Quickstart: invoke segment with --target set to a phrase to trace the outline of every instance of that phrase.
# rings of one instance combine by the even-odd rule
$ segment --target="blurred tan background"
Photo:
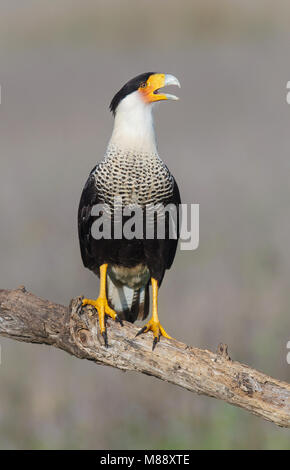
[[[0,0],[0,82],[3,88],[0,115],[1,166],[0,179],[1,230],[0,234],[1,288],[15,288],[22,284],[37,295],[65,304],[79,294],[96,296],[96,280],[93,274],[83,268],[79,252],[76,219],[80,193],[90,170],[103,155],[114,122],[107,108],[113,95],[126,81],[139,73],[152,70],[175,74],[182,84],[179,103],[161,103],[155,115],[160,154],[176,177],[184,202],[200,203],[200,248],[193,252],[179,252],[173,267],[166,277],[160,295],[160,318],[169,333],[189,344],[214,350],[220,341],[228,343],[231,357],[286,381],[290,381],[290,366],[286,362],[286,345],[290,337],[289,305],[290,301],[289,136],[290,106],[286,104],[286,84],[290,77],[289,52],[290,26],[290,7],[287,1],[245,0],[152,1],[90,0],[74,1]],[[290,448],[290,432],[276,427],[229,405],[204,397],[199,397],[152,378],[96,366],[45,346],[23,344],[0,338],[2,361],[0,368],[0,448],[74,449],[183,448],[197,449]]]

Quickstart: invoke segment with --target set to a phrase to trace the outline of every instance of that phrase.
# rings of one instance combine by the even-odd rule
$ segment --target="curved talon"
[[[102,332],[102,334],[104,341],[105,347],[108,348],[108,341],[107,336],[107,332],[106,330]]]
[[[172,339],[172,337],[168,335],[164,329],[161,325],[159,321],[153,321],[151,317],[148,323],[144,326],[137,332],[136,337],[142,334],[143,333],[147,333],[148,331],[152,331],[154,336],[152,348],[152,350],[154,350],[161,337],[162,336],[168,339]]]
[[[117,313],[116,316],[115,321],[119,322],[122,327],[124,326],[123,321],[119,316]]]
[[[147,330],[147,326],[146,325],[140,329],[137,333],[135,337],[139,336],[140,335],[146,331]]]
[[[107,330],[106,332],[105,317],[106,315],[110,316],[114,321],[120,321],[115,311],[109,307],[107,299],[102,297],[98,297],[96,300],[88,299],[86,298],[82,300],[82,306],[90,305],[94,307],[97,311],[99,319],[100,332],[104,339],[105,346],[108,347]]]
[[[152,348],[152,350],[153,352],[157,344],[160,340],[160,334],[159,337],[154,337]]]

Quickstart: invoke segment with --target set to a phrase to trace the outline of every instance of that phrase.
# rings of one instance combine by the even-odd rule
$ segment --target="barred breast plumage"
[[[147,204],[153,204],[164,203],[172,197],[174,186],[174,180],[167,167],[161,159],[158,154],[141,153],[127,150],[118,149],[115,145],[110,145],[103,160],[96,167],[91,174],[94,176],[99,199],[112,206],[114,202],[114,197],[121,196],[123,207],[132,204],[137,204],[143,207]]]

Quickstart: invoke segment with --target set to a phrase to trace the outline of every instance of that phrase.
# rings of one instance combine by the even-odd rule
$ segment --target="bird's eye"
[[[145,83],[144,81],[142,84],[141,82],[140,88],[145,88],[147,85],[146,81]]]

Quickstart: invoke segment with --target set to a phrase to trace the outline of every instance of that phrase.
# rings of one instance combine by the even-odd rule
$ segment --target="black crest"
[[[154,74],[156,72],[146,72],[148,73],[143,73],[135,77],[126,83],[115,95],[112,100],[110,104],[110,109],[112,112],[115,117],[116,109],[122,99],[129,94],[130,94],[138,89],[142,83],[147,81],[150,75]]]

